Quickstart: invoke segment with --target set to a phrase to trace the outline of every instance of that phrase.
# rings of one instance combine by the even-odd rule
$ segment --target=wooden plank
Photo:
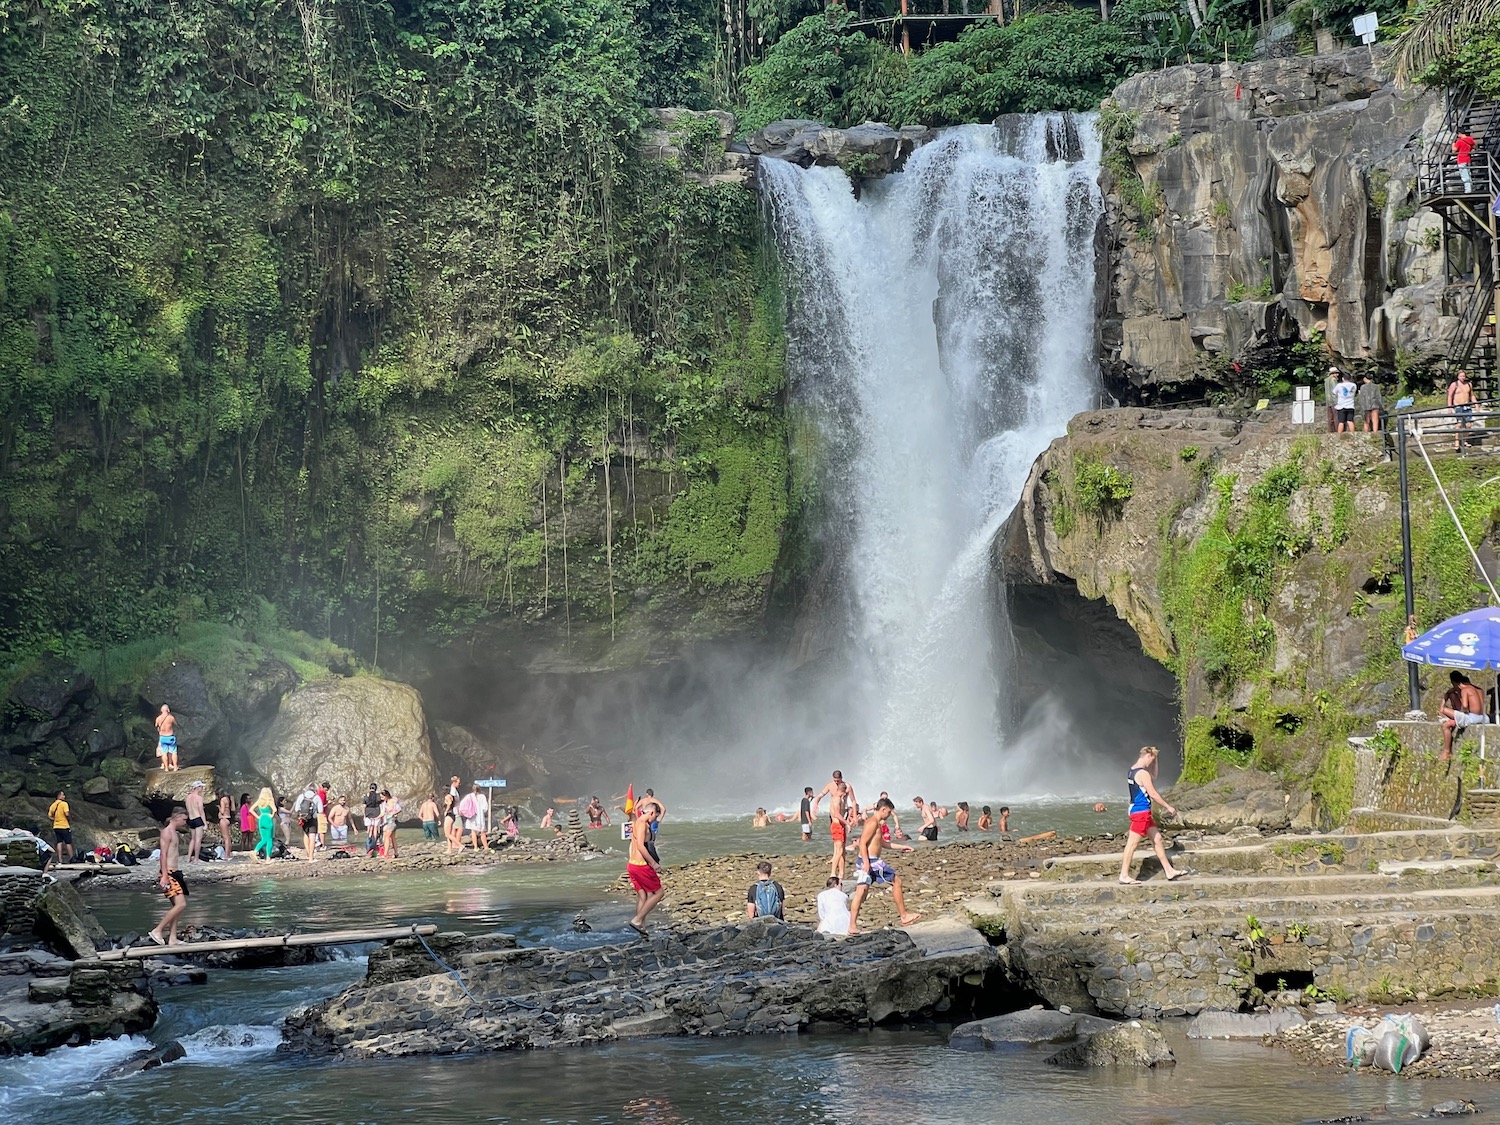
[[[167,946],[149,945],[102,951],[97,955],[101,962],[164,956],[178,956],[260,948],[295,947],[360,943],[374,941],[386,941],[415,936],[432,936],[439,929],[434,923],[365,930],[347,930],[279,935],[180,943]]]

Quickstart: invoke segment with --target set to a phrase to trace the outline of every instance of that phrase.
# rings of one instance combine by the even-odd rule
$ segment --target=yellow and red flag
[[[633,793],[633,783],[628,783],[623,809],[627,817],[631,816],[634,810],[635,804]]]

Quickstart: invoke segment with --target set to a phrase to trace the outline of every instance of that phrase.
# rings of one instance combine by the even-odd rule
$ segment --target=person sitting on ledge
[[[1450,672],[1451,687],[1445,695],[1440,712],[1440,720],[1443,730],[1443,748],[1438,760],[1442,762],[1451,758],[1453,740],[1457,729],[1486,723],[1485,702],[1482,693],[1462,672],[1454,670]]]

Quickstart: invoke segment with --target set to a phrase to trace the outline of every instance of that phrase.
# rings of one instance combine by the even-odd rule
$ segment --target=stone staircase
[[[1271,992],[1313,989],[1312,998],[1388,1000],[1493,993],[1500,987],[1500,864],[1496,833],[1468,828],[1278,837],[1179,838],[1171,862],[1195,874],[1169,884],[1153,856],[1139,864],[1140,886],[1118,884],[1119,855],[1063,856],[1047,862],[1040,880],[995,883],[986,895],[964,903],[976,925],[990,933],[1003,932],[1010,971],[1052,1005],[1121,1016],[1185,1015],[1212,1009],[1241,1010]]]

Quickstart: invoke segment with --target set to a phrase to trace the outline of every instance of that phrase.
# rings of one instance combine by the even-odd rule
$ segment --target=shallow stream
[[[150,1037],[55,1051],[44,1058],[0,1060],[0,1108],[10,1120],[122,1125],[163,1118],[178,1122],[611,1122],[692,1123],[929,1121],[1078,1125],[1084,1123],[1286,1123],[1362,1115],[1373,1121],[1405,1119],[1449,1098],[1471,1098],[1487,1111],[1466,1121],[1499,1121],[1500,1089],[1489,1083],[1419,1082],[1312,1069],[1260,1044],[1189,1042],[1180,1025],[1169,1029],[1180,1063],[1161,1073],[1062,1070],[1044,1064],[1051,1047],[972,1052],[947,1048],[945,1027],[756,1038],[646,1041],[592,1048],[471,1057],[372,1061],[309,1060],[276,1052],[279,1021],[290,1009],[336,992],[365,971],[358,949],[346,959],[293,968],[247,972],[211,971],[208,986],[158,990],[162,1017]],[[205,885],[192,898],[192,921],[230,925],[322,927],[430,919],[449,929],[506,929],[526,941],[572,944],[621,939],[626,904],[608,891],[624,859],[617,854],[590,861],[381,876]],[[794,824],[757,832],[737,823],[677,824],[663,828],[662,849],[667,862],[751,850],[788,853],[803,849]],[[143,929],[160,912],[159,898],[141,890],[91,891],[90,900],[110,930]],[[184,1042],[187,1059],[143,1075],[104,1081],[105,1070],[145,1046],[174,1039]],[[1098,829],[1082,809],[1046,809],[1059,828]],[[594,931],[575,935],[570,922],[579,911],[590,917]],[[1029,808],[1019,822],[1044,816]]]

